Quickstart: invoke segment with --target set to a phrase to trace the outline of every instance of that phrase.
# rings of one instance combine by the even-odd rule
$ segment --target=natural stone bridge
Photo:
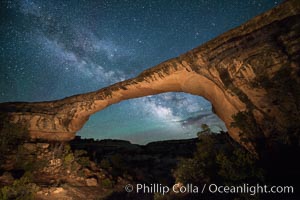
[[[300,121],[300,70],[299,66],[300,48],[300,4],[298,0],[291,0],[283,3],[277,7],[222,35],[178,57],[171,59],[145,71],[135,78],[123,81],[94,92],[72,96],[61,100],[45,102],[29,103],[18,102],[14,103],[1,103],[0,107],[2,127],[19,125],[27,129],[32,138],[63,141],[72,139],[77,131],[82,127],[92,114],[121,101],[129,99],[167,92],[183,92],[202,96],[212,103],[214,112],[224,121],[231,137],[240,143],[243,136],[251,142],[245,146],[249,148],[259,141],[270,141],[273,136],[288,134],[292,130],[299,131]],[[235,126],[231,126],[234,121]]]

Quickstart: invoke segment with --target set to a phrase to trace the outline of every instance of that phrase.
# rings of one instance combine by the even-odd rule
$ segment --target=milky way
[[[129,0],[73,1],[12,0],[8,1],[2,0],[0,4],[1,21],[0,26],[0,102],[13,101],[41,101],[58,99],[72,95],[96,90],[114,83],[136,76],[142,71],[163,61],[181,54],[245,22],[255,16],[277,5],[279,1],[269,0],[233,0],[229,1],[213,0],[178,1],[180,0],[150,1],[146,0],[134,1]],[[112,106],[94,115],[78,134],[84,137],[91,137],[100,139],[109,138],[125,139],[137,143],[145,143],[156,140],[190,138],[195,136],[202,123],[208,124],[215,130],[225,130],[224,124],[211,112],[211,105],[203,98],[181,93],[168,93],[159,95],[130,100]]]

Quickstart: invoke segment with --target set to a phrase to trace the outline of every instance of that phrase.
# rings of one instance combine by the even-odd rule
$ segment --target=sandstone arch
[[[300,119],[299,115],[300,103],[300,71],[299,67],[300,47],[300,6],[298,0],[290,0],[238,27],[225,33],[214,39],[178,57],[171,59],[145,71],[135,78],[118,83],[91,93],[77,95],[60,100],[48,102],[26,103],[0,103],[1,119],[3,125],[20,125],[28,129],[31,137],[50,140],[71,140],[92,114],[120,101],[128,99],[167,92],[184,92],[204,97],[211,102],[217,115],[225,122],[230,134],[236,141],[241,142],[241,137],[239,133],[243,129],[243,125],[235,127],[230,126],[234,121],[233,116],[239,113],[244,113],[241,118],[243,123],[255,124],[254,135],[249,134],[243,136],[252,139],[252,143],[261,139],[266,140],[275,134],[287,134],[291,128],[299,130]]]

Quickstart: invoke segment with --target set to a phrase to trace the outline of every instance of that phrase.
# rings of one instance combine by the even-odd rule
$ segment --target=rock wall
[[[285,2],[269,11],[258,16],[244,24],[223,34],[212,40],[182,55],[164,62],[143,72],[135,78],[123,81],[91,93],[81,94],[55,101],[31,103],[21,102],[0,104],[1,120],[2,124],[0,128],[17,125],[27,129],[32,138],[51,140],[71,140],[92,114],[120,101],[139,97],[167,92],[184,92],[204,97],[212,103],[214,111],[225,123],[232,138],[250,148],[275,137],[288,135],[291,131],[299,133],[300,119],[300,69],[299,65],[300,49],[300,2],[296,0],[285,1]],[[249,143],[243,143],[245,138]]]

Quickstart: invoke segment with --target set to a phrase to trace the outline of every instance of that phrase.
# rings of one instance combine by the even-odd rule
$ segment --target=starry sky
[[[38,101],[53,100],[80,93],[90,92],[120,81],[134,77],[144,70],[170,58],[175,57],[245,22],[255,16],[277,5],[280,1],[270,0],[180,0],[43,0],[0,0],[0,102],[15,101]],[[83,137],[101,139],[124,139],[136,143],[143,144],[153,141],[171,139],[179,139],[195,137],[197,132],[201,129],[201,124],[206,123],[215,131],[226,130],[224,124],[211,111],[211,104],[203,98],[183,93],[167,93],[158,95],[129,100],[112,106],[92,116],[88,122],[78,134]]]

